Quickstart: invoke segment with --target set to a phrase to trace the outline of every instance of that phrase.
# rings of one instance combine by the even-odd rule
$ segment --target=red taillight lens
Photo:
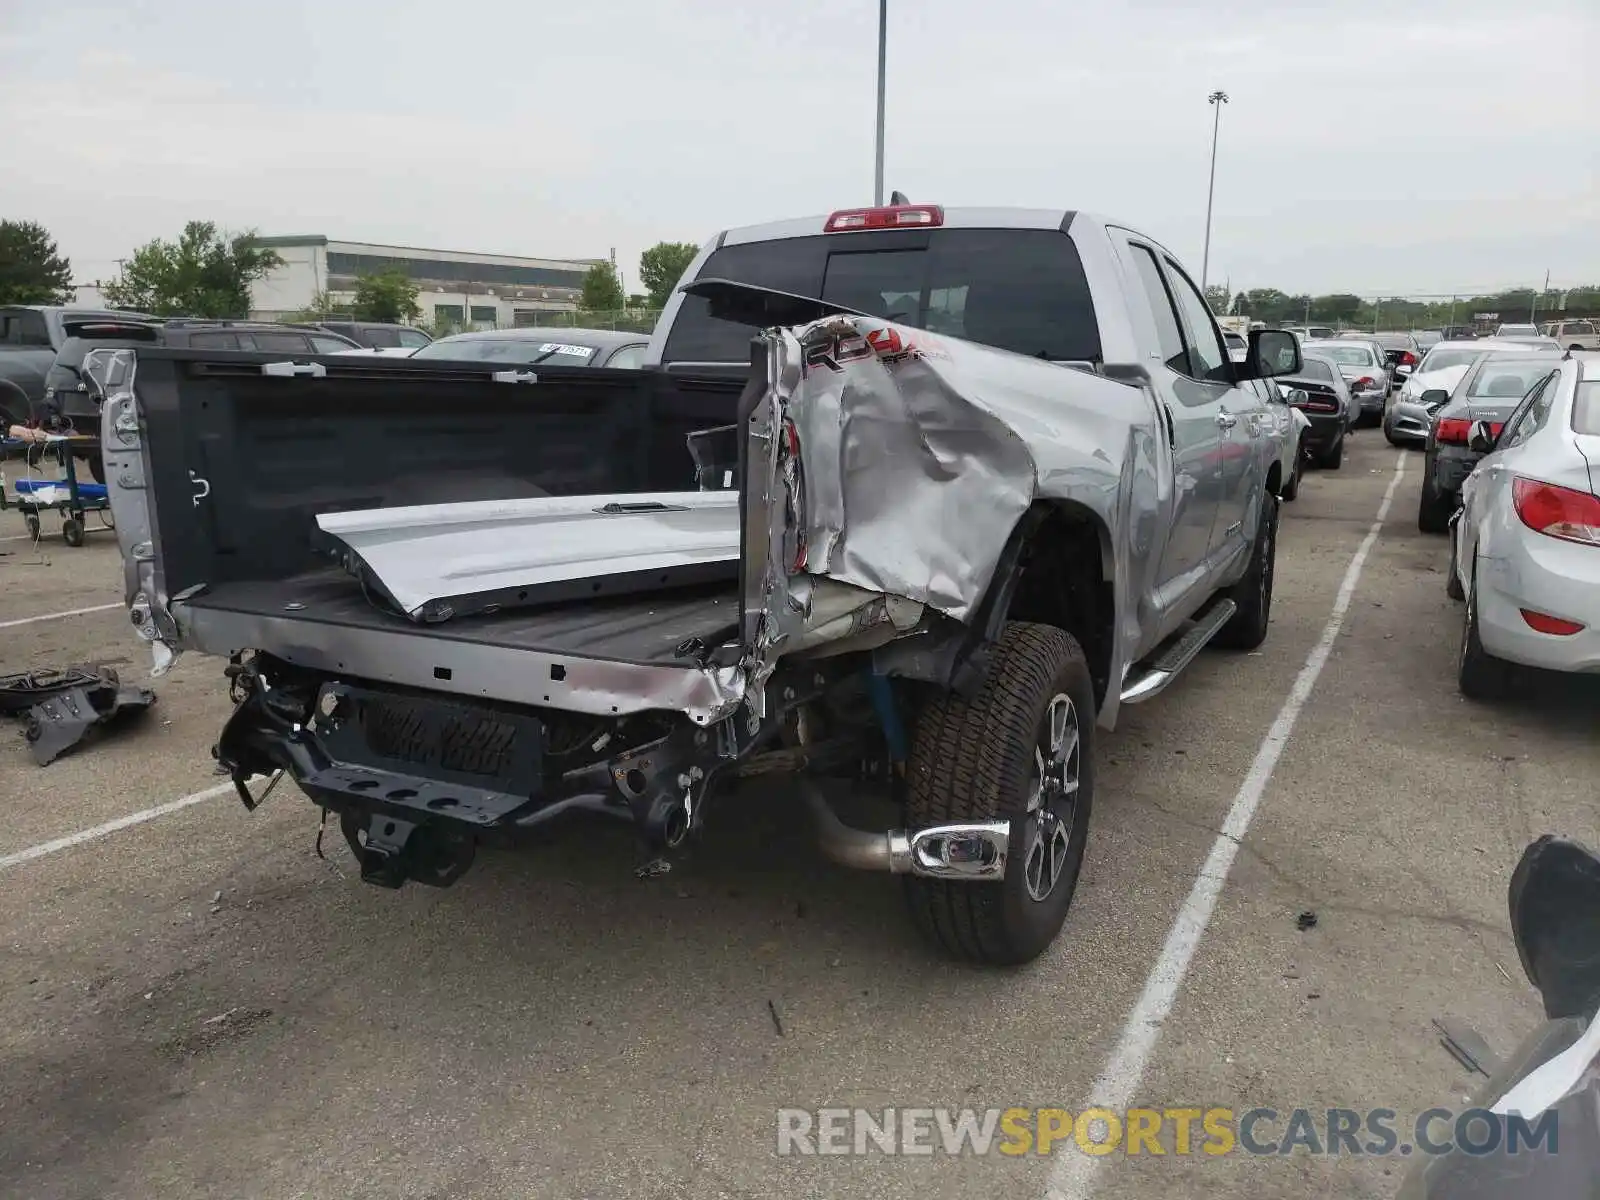
[[[1471,421],[1463,419],[1442,419],[1437,422],[1435,433],[1435,441],[1441,443],[1466,445],[1469,441]]]
[[[1528,626],[1538,632],[1558,636],[1570,636],[1580,632],[1585,628],[1582,624],[1528,609],[1519,609],[1520,613]]]
[[[1513,483],[1513,501],[1516,512],[1526,526],[1545,535],[1582,544],[1600,547],[1600,498],[1591,493],[1575,490],[1517,476]]]
[[[1399,359],[1400,365],[1415,365],[1418,360],[1415,354],[1410,351],[1404,351]]]
[[[944,218],[942,207],[934,205],[899,205],[837,211],[829,216],[824,227],[824,233],[877,229],[902,228],[921,228],[942,226]]]
[[[1376,386],[1375,381],[1370,377],[1363,377],[1356,380],[1352,386],[1353,390],[1369,390]]]

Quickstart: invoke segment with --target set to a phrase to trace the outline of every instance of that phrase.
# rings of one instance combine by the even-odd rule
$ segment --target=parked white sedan
[[[1570,672],[1600,672],[1600,355],[1569,355],[1552,363],[1551,373],[1529,393],[1493,440],[1485,423],[1474,423],[1469,438],[1487,452],[1460,489],[1462,504],[1454,520],[1450,594],[1466,601],[1458,676],[1460,691],[1469,698],[1488,699],[1505,692],[1515,665]]]

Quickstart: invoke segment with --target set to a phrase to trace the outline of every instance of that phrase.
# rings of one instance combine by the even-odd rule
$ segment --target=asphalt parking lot
[[[1470,1027],[1506,1053],[1539,1017],[1505,926],[1505,882],[1525,843],[1549,830],[1600,844],[1600,703],[1593,688],[1553,685],[1494,709],[1462,701],[1453,681],[1461,610],[1444,596],[1445,541],[1416,532],[1417,458],[1364,430],[1338,473],[1311,472],[1283,517],[1272,634],[1255,654],[1208,653],[1171,689],[1101,740],[1097,805],[1080,890],[1061,939],[1037,964],[1014,973],[954,968],[921,947],[891,878],[848,874],[822,862],[788,793],[747,786],[681,871],[640,882],[626,830],[603,828],[521,853],[487,854],[454,889],[387,892],[361,884],[336,833],[315,856],[316,809],[286,783],[253,815],[218,790],[208,750],[229,708],[219,661],[187,657],[156,685],[161,700],[144,721],[43,769],[10,729],[0,730],[0,1193],[31,1198],[360,1195],[370,1197],[925,1197],[1012,1196],[1359,1197],[1391,1195],[1409,1161],[1398,1157],[1087,1157],[1063,1147],[1052,1157],[776,1157],[775,1110],[793,1106],[1082,1106],[1097,1092],[1148,1105],[1391,1108],[1404,1113],[1461,1102],[1473,1079],[1439,1044],[1433,1018]],[[109,534],[71,550],[56,536],[30,545],[15,513],[2,513],[0,540],[0,673],[87,660],[110,662],[138,683],[148,661],[119,608],[7,624],[120,599],[119,557]],[[1240,798],[1257,802],[1193,956],[1168,1015],[1141,1000],[1194,884]],[[205,798],[111,833],[18,859],[60,838],[204,792]],[[1392,502],[1342,608],[1338,594],[1392,487]]]

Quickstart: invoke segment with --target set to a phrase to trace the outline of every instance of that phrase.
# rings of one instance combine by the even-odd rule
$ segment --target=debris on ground
[[[1466,1069],[1491,1079],[1500,1068],[1500,1062],[1483,1038],[1471,1030],[1449,1025],[1434,1018],[1431,1023],[1438,1033],[1441,1045]]]
[[[79,745],[93,732],[132,714],[144,713],[157,699],[150,689],[122,686],[114,668],[102,665],[78,665],[59,670],[50,669],[0,676],[0,714],[22,718],[26,722],[24,733],[36,763],[43,767]]]
[[[767,1007],[777,1036],[782,1037],[786,1036],[784,1027],[774,1001],[768,998]]]
[[[1316,927],[1318,923],[1318,918],[1315,912],[1310,910],[1304,910],[1298,916],[1296,922],[1297,929],[1301,931],[1306,931]]]

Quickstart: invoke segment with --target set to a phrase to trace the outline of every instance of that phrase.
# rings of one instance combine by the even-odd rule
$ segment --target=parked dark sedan
[[[349,339],[362,347],[371,349],[418,348],[428,345],[433,339],[423,330],[406,325],[338,319],[319,322],[320,328]]]
[[[553,366],[635,368],[641,365],[650,334],[637,332],[575,328],[550,328],[529,327],[458,334],[436,340],[416,351],[411,358],[498,363],[526,366],[545,364]]]
[[[1555,355],[1507,351],[1483,355],[1469,368],[1441,406],[1435,409],[1427,438],[1417,524],[1422,532],[1441,533],[1448,531],[1450,517],[1458,505],[1460,487],[1484,454],[1469,446],[1471,428],[1476,421],[1487,422],[1491,436],[1498,436],[1502,425],[1531,389],[1561,364]],[[1427,392],[1420,398],[1425,405],[1441,401],[1440,393]]]
[[[1303,356],[1301,371],[1291,377],[1284,377],[1275,381],[1291,395],[1290,404],[1304,414],[1310,423],[1301,436],[1301,449],[1316,465],[1333,470],[1340,469],[1346,436],[1353,421],[1353,402],[1342,376],[1333,362],[1307,354]]]

